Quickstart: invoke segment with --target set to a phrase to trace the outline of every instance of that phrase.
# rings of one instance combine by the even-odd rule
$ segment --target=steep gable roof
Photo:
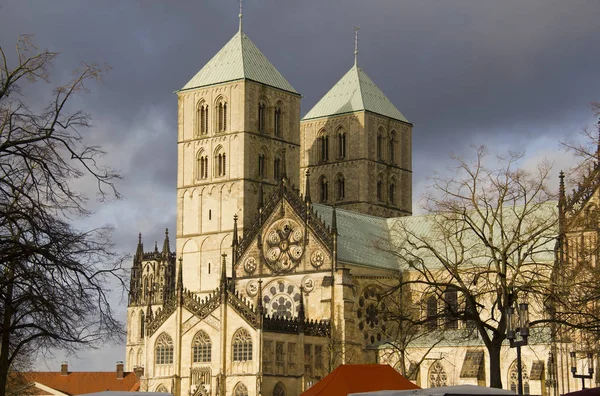
[[[325,95],[302,119],[305,120],[335,115],[360,111],[368,111],[401,121],[410,123],[404,116],[392,103],[362,69],[355,64]]]
[[[139,380],[135,373],[131,372],[124,372],[123,378],[119,379],[114,371],[110,372],[70,372],[66,375],[63,375],[59,372],[30,372],[22,373],[24,380],[33,383],[51,388],[68,395],[78,395],[109,390],[116,391],[136,391],[139,387]]]
[[[237,80],[247,79],[289,92],[299,94],[291,85],[268,60],[264,55],[242,31],[238,31],[224,47],[180,90],[180,91],[206,86]]]

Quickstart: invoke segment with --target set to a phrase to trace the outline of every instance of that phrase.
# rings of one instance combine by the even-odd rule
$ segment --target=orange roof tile
[[[110,372],[69,372],[68,375],[63,375],[59,372],[30,372],[22,373],[24,378],[29,382],[36,382],[70,395],[76,395],[106,391],[134,391],[139,390],[139,381],[134,372],[125,372],[123,379],[117,379],[116,372],[112,371]]]

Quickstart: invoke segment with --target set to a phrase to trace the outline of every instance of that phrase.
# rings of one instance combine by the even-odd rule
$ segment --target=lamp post
[[[585,379],[592,379],[594,371],[593,364],[593,357],[592,353],[587,352],[588,366],[588,374],[577,374],[577,364],[576,351],[570,352],[571,362],[571,371],[574,378],[581,378],[582,382],[582,389],[585,389]]]
[[[521,346],[524,346],[528,344],[529,329],[528,326],[529,322],[528,315],[528,303],[520,303],[518,306],[518,313],[519,327],[514,328],[513,319],[515,314],[515,310],[511,305],[507,309],[507,338],[509,339],[511,348],[516,348],[517,352],[518,391],[518,395],[523,395],[522,365],[521,358]],[[517,335],[520,335],[520,339],[517,341]]]

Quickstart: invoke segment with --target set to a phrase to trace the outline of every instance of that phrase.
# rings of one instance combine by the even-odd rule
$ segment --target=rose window
[[[299,310],[300,300],[301,298],[299,288],[288,282],[278,281],[264,289],[263,303],[269,315],[273,317],[279,317],[292,318],[296,316]]]
[[[294,221],[289,219],[283,219],[274,223],[265,234],[263,246],[263,253],[268,265],[276,271],[281,272],[289,271],[297,265],[304,252],[304,234],[300,225]]]
[[[358,308],[356,312],[358,320],[358,327],[362,334],[364,342],[368,345],[373,345],[385,341],[387,316],[385,302],[383,301],[379,292],[376,288],[371,286],[366,288],[361,294],[358,299]]]

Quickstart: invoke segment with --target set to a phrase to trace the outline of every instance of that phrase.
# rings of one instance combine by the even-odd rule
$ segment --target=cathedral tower
[[[298,185],[299,145],[300,96],[243,32],[240,22],[240,29],[224,47],[178,92],[178,113],[177,254],[183,256],[184,286],[191,291],[207,292],[216,288],[219,283],[221,255],[227,253],[227,273],[230,273],[233,220],[234,215],[238,215],[238,226],[242,231],[257,214],[259,195],[259,183],[263,182],[265,193],[269,193],[286,171],[290,183]]]
[[[412,125],[358,65],[355,52],[355,64],[304,117],[301,122],[302,145],[301,162],[301,171],[309,170],[311,174],[311,187],[314,201],[327,204],[334,204],[345,209],[383,217],[393,217],[410,215],[412,211],[412,174],[411,155]]]

